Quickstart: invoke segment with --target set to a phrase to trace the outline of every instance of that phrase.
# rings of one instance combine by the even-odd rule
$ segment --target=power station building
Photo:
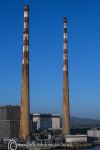
[[[57,114],[40,114],[36,113],[38,114],[33,114],[33,130],[44,130],[51,129],[55,130],[60,129],[60,126],[61,122],[60,124],[61,118],[61,116]]]
[[[30,121],[31,119],[31,121],[33,125],[33,130],[43,130],[52,129],[56,130],[61,128],[61,117],[60,115],[52,114],[33,114],[33,122],[32,120],[32,115],[30,119],[30,99],[29,80],[29,7],[30,6],[26,5],[24,7],[24,20],[23,24],[24,28],[23,37],[23,47],[22,54],[23,52],[22,61],[22,80],[21,99],[21,105],[19,106],[8,106],[0,107],[0,137],[18,137],[18,132],[19,134],[19,138],[22,139],[27,139],[27,137],[30,137],[31,132],[30,127],[31,129],[31,125]],[[64,44],[63,63],[63,110],[63,117],[62,122],[63,134],[65,135],[69,135],[70,133],[70,119],[69,100],[69,93],[68,66],[68,48],[67,29],[67,20],[65,16],[64,21]]]
[[[19,128],[19,122],[20,106],[15,106],[10,105],[6,106],[0,106],[0,138],[18,138]]]

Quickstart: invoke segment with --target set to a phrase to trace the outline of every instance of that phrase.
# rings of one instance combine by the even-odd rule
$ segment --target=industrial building
[[[88,140],[92,141],[96,140],[94,141],[100,141],[100,129],[95,128],[91,128],[93,129],[87,131]]]
[[[66,140],[67,146],[71,147],[73,144],[80,144],[88,142],[87,141],[87,135],[66,135]]]
[[[19,122],[20,106],[15,106],[10,105],[6,106],[0,106],[0,138],[18,138],[19,128]]]
[[[61,116],[57,114],[40,114],[36,113],[38,114],[33,114],[33,130],[44,130],[51,129],[55,130],[60,129]]]

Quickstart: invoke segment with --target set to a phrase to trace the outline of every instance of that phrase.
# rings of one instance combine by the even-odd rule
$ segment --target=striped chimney
[[[30,107],[29,92],[29,8],[26,4],[24,7],[24,25],[23,40],[23,53],[22,68],[22,86],[21,101],[20,119],[20,125],[19,138],[22,139],[26,139],[28,135],[29,136],[30,135],[29,128],[29,121]]]
[[[67,32],[67,19],[68,18],[64,17],[64,47],[63,62],[64,62],[63,67],[63,121],[62,126],[63,130],[63,134],[66,135],[70,134],[70,117],[69,102],[69,91],[68,76],[68,49],[67,45],[68,47]]]

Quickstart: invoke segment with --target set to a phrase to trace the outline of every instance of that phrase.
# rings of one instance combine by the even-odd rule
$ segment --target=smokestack
[[[69,102],[69,91],[68,76],[68,49],[67,45],[68,47],[67,32],[67,19],[68,18],[64,17],[64,49],[63,62],[64,60],[63,69],[63,121],[62,126],[63,130],[63,134],[66,135],[70,134],[70,117]]]
[[[29,136],[30,135],[29,128],[29,121],[30,107],[29,92],[29,8],[26,4],[24,7],[24,25],[23,40],[23,53],[22,68],[22,86],[21,101],[20,119],[20,125],[19,138],[22,139],[26,139],[28,135]]]

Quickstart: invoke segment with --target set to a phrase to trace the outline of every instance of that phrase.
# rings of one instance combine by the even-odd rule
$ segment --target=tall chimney
[[[68,18],[64,17],[64,49],[63,62],[64,60],[63,69],[63,123],[62,121],[63,134],[66,135],[70,134],[70,117],[69,102],[69,91],[68,76],[68,47],[67,32],[67,19]]]
[[[29,8],[26,4],[24,7],[24,25],[23,40],[23,53],[22,68],[22,86],[21,101],[20,119],[20,125],[19,138],[22,139],[26,139],[27,137],[27,135],[28,137],[30,133],[29,128],[29,119],[30,109],[29,88]]]

